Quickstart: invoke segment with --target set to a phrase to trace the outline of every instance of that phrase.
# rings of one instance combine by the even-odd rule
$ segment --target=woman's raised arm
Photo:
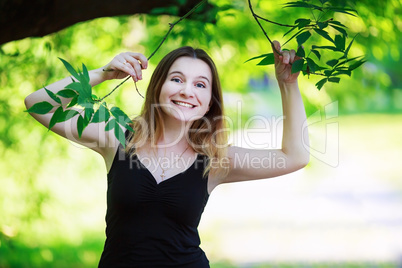
[[[50,130],[72,141],[92,149],[100,154],[104,157],[118,145],[118,141],[114,136],[113,132],[105,132],[105,122],[89,124],[84,130],[81,137],[78,136],[77,123],[78,116],[75,116],[64,122],[56,123]],[[136,81],[142,79],[142,69],[146,69],[148,63],[146,57],[139,53],[126,52],[120,54],[113,58],[113,60],[103,67],[89,71],[90,82],[91,86],[95,86],[100,83],[106,80],[117,79],[121,79],[130,75]],[[63,79],[38,90],[32,93],[24,99],[27,110],[36,103],[46,101],[54,105],[59,105],[54,100],[50,98],[45,89],[55,93],[63,89],[72,82],[72,77],[68,77]],[[43,115],[34,113],[30,114],[44,126],[48,127],[56,107],[48,113]],[[60,97],[63,107],[67,106],[71,99]]]
[[[280,55],[274,52],[275,60],[275,70],[281,94],[283,111],[283,126],[282,149],[251,149],[234,146],[228,147],[228,154],[230,166],[228,177],[219,179],[216,184],[229,182],[244,181],[275,177],[292,172],[304,167],[309,161],[308,136],[305,110],[297,81],[298,73],[291,74],[291,66],[298,58],[295,54],[295,50],[287,51],[282,51],[279,42],[273,41],[277,51],[281,51]]]

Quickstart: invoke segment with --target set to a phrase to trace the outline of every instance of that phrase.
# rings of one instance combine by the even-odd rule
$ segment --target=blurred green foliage
[[[73,145],[54,134],[50,134],[24,111],[24,98],[38,88],[63,78],[68,74],[58,57],[64,58],[76,67],[84,63],[90,69],[101,67],[122,51],[137,51],[149,56],[169,28],[168,24],[176,19],[165,15],[136,15],[99,19],[77,24],[62,31],[40,38],[29,38],[5,44],[0,47],[0,161],[0,267],[92,267],[96,265],[103,247],[106,179],[106,172],[101,157],[86,149]],[[250,14],[245,1],[213,0],[222,10],[216,13],[216,24],[203,23],[196,20],[186,20],[177,25],[168,39],[152,59],[142,82],[138,83],[140,92],[144,93],[152,71],[161,58],[168,52],[182,45],[190,45],[206,49],[216,62],[225,94],[227,115],[233,118],[234,128],[243,127],[239,122],[258,112],[262,105],[269,114],[279,114],[281,105],[273,74],[273,67],[256,66],[253,62],[243,63],[248,59],[256,55],[272,52],[271,48]],[[327,84],[318,92],[314,85],[320,79],[313,77],[299,79],[308,114],[313,113],[333,101],[338,101],[340,113],[402,113],[402,70],[400,66],[402,47],[402,19],[401,0],[372,1],[364,0],[351,2],[360,15],[356,18],[336,13],[336,18],[348,27],[352,36],[359,33],[350,52],[350,57],[364,55],[368,61],[350,77],[345,78],[338,84]],[[254,8],[257,13],[274,21],[291,24],[295,19],[303,16],[304,10],[294,8],[282,9],[282,2],[273,1],[255,1]],[[129,115],[134,115],[140,111],[143,100],[136,92],[132,82],[127,82],[109,98],[109,102],[121,107]],[[283,28],[270,25],[265,27],[273,40],[285,41]],[[116,85],[117,81],[110,81],[93,88],[98,96],[104,96]],[[237,99],[243,102],[241,113],[238,115]],[[289,43],[286,47],[291,49],[297,46],[296,41]],[[347,0],[338,0],[340,5]],[[279,266],[260,266],[265,267],[283,267]]]

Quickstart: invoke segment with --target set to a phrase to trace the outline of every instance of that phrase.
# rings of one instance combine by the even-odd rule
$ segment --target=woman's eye
[[[196,87],[202,88],[205,88],[205,85],[202,83],[198,83],[197,82]]]
[[[173,78],[170,80],[178,83],[179,83],[182,81],[178,78]]]

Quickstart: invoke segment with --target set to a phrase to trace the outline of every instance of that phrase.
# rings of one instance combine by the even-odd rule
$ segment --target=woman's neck
[[[191,122],[185,122],[177,120],[168,117],[163,119],[163,131],[162,135],[157,142],[159,145],[159,143],[164,144],[171,146],[176,146],[182,144],[188,144],[187,138],[189,129],[191,124]]]
[[[188,140],[187,140],[189,128],[190,128],[191,122],[186,122],[174,120],[170,120],[168,119],[163,121],[164,126],[164,130],[161,136],[157,142],[157,144],[160,144],[168,146],[168,147],[173,146],[187,146],[188,144]]]

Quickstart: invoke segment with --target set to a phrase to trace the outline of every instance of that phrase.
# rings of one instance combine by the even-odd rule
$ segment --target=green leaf
[[[56,102],[60,104],[62,104],[61,100],[51,91],[45,88],[44,88],[47,93],[49,96],[50,97]]]
[[[289,2],[284,5],[284,8],[292,7],[296,7],[309,8],[318,10],[323,11],[323,8],[319,6],[307,3],[307,2],[302,1],[299,1],[295,2]]]
[[[113,116],[114,115],[116,122],[125,128],[130,130],[130,131],[134,132],[134,131],[128,123],[131,123],[132,121],[128,116],[124,114],[124,117],[123,115],[115,116],[117,115],[116,112],[112,112]],[[118,113],[122,112],[119,108],[120,112]],[[119,109],[116,107],[115,107],[115,108]]]
[[[88,103],[86,108],[85,106],[85,120],[89,122],[91,121],[92,116],[94,113],[94,111],[93,106],[89,106],[88,108]]]
[[[261,58],[268,56],[269,54],[273,54],[274,53],[270,53],[268,54],[264,54],[251,58],[244,62],[245,63],[249,61]]]
[[[317,22],[318,27],[322,30],[323,29],[327,27],[328,27],[328,22]]]
[[[65,59],[59,58],[63,63],[65,67],[72,76],[73,74],[73,78],[74,77],[78,80],[80,80],[80,78],[78,74],[75,70],[71,65],[71,64],[64,60]]]
[[[294,38],[304,31],[306,30],[304,29],[302,29],[300,30],[286,41],[286,42],[283,43],[282,46],[283,47]]]
[[[126,118],[126,120],[122,117],[117,117],[115,118],[117,123],[124,127],[128,126],[127,122],[128,123],[132,122],[131,121],[130,119],[127,120]]]
[[[102,103],[99,108],[94,115],[91,122],[94,123],[104,122],[108,121],[110,117],[110,113],[106,106],[106,103]]]
[[[88,82],[84,82],[82,83],[83,93],[84,93],[86,98],[88,98],[88,100],[92,100],[92,87]]]
[[[308,8],[311,6],[308,3],[300,1],[296,1],[298,2],[289,2],[285,4],[285,7],[303,7]]]
[[[304,32],[297,36],[296,38],[298,45],[299,46],[300,46],[304,43],[311,37],[311,33],[309,31],[305,31],[307,32]]]
[[[317,69],[318,66],[317,65],[311,58],[306,58],[307,64],[309,67],[310,71],[314,73]]]
[[[303,47],[301,46],[299,46],[297,51],[296,54],[298,56],[302,58],[306,57],[305,56],[305,51]]]
[[[114,107],[110,110],[113,116],[114,116],[115,122],[119,124],[125,128],[129,129],[130,131],[134,132],[134,130],[130,127],[128,123],[131,123],[132,121],[124,112],[117,107]]]
[[[77,104],[81,106],[85,106],[84,107],[88,104],[89,104],[91,99],[86,96],[84,95],[86,94],[80,94],[79,96],[78,94]]]
[[[65,85],[65,89],[70,89],[75,90],[79,94],[83,93],[83,88],[81,83],[79,82],[75,82],[71,83],[66,86]]]
[[[334,83],[339,83],[340,79],[339,77],[332,77],[327,79],[329,80],[327,81]]]
[[[75,110],[65,110],[62,115],[63,116],[60,116],[58,121],[56,122],[63,122],[68,120],[72,118],[78,114],[79,114],[79,112]]]
[[[284,37],[298,27],[296,26],[293,27],[287,32],[282,36]]]
[[[114,128],[114,132],[115,136],[121,144],[125,149],[126,145],[125,135],[123,131],[120,126],[116,125]]]
[[[117,124],[115,119],[113,117],[106,125],[105,127],[105,131],[109,131],[113,129]]]
[[[78,134],[80,139],[82,135],[82,133],[85,127],[84,124],[85,124],[84,122],[84,118],[80,115],[77,120],[77,128]]]
[[[359,67],[367,61],[365,60],[360,60],[350,66],[349,67],[348,69],[351,71]]]
[[[358,60],[356,59],[360,58],[364,56],[356,56],[358,57],[349,58],[351,59],[346,59],[342,61],[339,62],[335,67],[343,65],[346,63],[350,62],[351,61]]]
[[[336,35],[335,38],[335,45],[338,49],[343,50],[345,50],[345,46],[346,40],[345,36],[340,35]]]
[[[121,109],[115,106],[116,107],[112,107],[110,111],[112,114],[119,122],[124,121],[127,123],[132,121]]]
[[[66,108],[70,108],[74,106],[78,103],[78,99],[79,95],[77,95],[74,97],[73,98],[67,106]]]
[[[311,52],[314,53],[319,60],[321,59],[321,53],[320,55],[319,51],[312,49]]]
[[[357,13],[357,11],[353,9],[347,8],[338,7],[334,7],[330,6],[331,7],[327,7],[326,9],[336,12],[337,12],[349,15],[356,17],[357,16],[349,12],[353,12]]]
[[[346,75],[351,76],[351,71],[349,70],[339,70],[337,69],[335,73],[331,74],[334,76],[341,75]]]
[[[64,89],[59,91],[55,94],[57,95],[65,98],[72,98],[76,96],[77,96],[77,95],[76,91],[69,89]]]
[[[329,35],[326,31],[320,29],[314,28],[314,31],[321,36],[326,39],[332,42],[333,44],[334,42],[334,41]]]
[[[300,59],[293,62],[292,66],[291,71],[292,74],[296,73],[302,70],[304,62],[304,59]]]
[[[329,79],[325,78],[321,80],[315,84],[319,91],[323,86],[328,80]]]
[[[297,24],[298,29],[300,29],[310,24],[311,20],[309,19],[305,19],[299,18],[301,19],[297,19],[295,22],[296,26]]]
[[[275,63],[274,55],[273,53],[269,53],[269,54],[256,65],[258,65],[262,66],[263,65],[270,65]]]
[[[319,46],[313,45],[312,48],[315,49],[326,49],[340,52],[344,52],[343,51],[335,47],[331,46]]]
[[[134,132],[135,132],[132,127],[128,124],[125,125],[125,126],[129,131]]]
[[[334,20],[328,22],[329,24],[333,24],[344,28],[348,28],[346,26],[338,21]]]
[[[352,45],[354,41],[357,36],[358,35],[355,35],[351,42],[349,44],[344,53],[344,56],[340,58],[347,58],[347,56]]]
[[[46,114],[52,110],[54,106],[48,102],[44,101],[42,102],[40,102],[36,103],[30,107],[30,108],[26,110],[26,112],[40,114]]]
[[[59,106],[53,114],[48,127],[49,131],[60,119],[60,118],[63,114],[63,110],[62,106]]]
[[[327,61],[326,64],[332,67],[333,67],[340,61],[336,59],[332,59],[334,60]]]
[[[89,122],[86,118],[86,117],[81,115],[78,117],[77,124],[77,129],[79,137],[81,138],[83,132],[86,127],[88,126]]]
[[[89,74],[87,68],[84,64],[82,64],[83,70],[83,75],[87,83],[89,83],[90,79]]]
[[[78,105],[85,106],[89,103],[93,103],[94,102],[91,97],[91,86],[85,83],[76,82],[68,85],[66,88],[72,89],[77,91],[79,95],[78,94],[77,103]]]
[[[345,29],[342,28],[337,26],[331,25],[330,26],[335,29],[339,32],[346,38],[348,35]]]
[[[324,70],[325,77],[326,76],[328,77],[331,76],[334,71],[335,70]]]

